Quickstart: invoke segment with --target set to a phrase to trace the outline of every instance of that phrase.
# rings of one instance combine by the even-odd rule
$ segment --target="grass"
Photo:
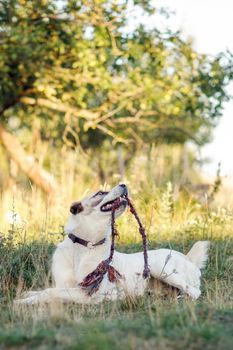
[[[177,301],[146,295],[133,302],[106,303],[97,306],[63,305],[58,304],[41,307],[29,307],[15,310],[12,306],[11,300],[24,281],[23,290],[27,287],[40,288],[45,284],[49,284],[50,280],[47,274],[51,253],[53,249],[52,245],[33,243],[12,249],[2,247],[1,254],[1,264],[4,268],[1,293],[1,316],[0,343],[2,348],[43,349],[147,349],[155,348],[164,349],[231,349],[233,338],[232,326],[233,322],[232,295],[232,273],[231,258],[233,242],[217,242],[212,243],[210,261],[203,277],[203,294],[199,301],[193,302],[188,299]],[[123,245],[118,248],[124,251],[138,250],[138,246]],[[179,249],[183,249],[176,241],[173,245]],[[19,286],[19,275],[21,282]]]
[[[1,231],[4,238],[0,246],[0,349],[123,349],[231,349],[233,342],[233,220],[232,210],[202,205],[188,197],[181,197],[174,203],[171,183],[159,189],[152,186],[134,186],[130,183],[132,197],[146,227],[150,241],[150,248],[171,247],[185,253],[197,239],[209,239],[211,243],[209,262],[202,279],[202,296],[196,303],[188,299],[176,300],[171,297],[164,298],[160,296],[145,295],[132,302],[105,303],[97,306],[84,306],[72,304],[64,305],[60,304],[35,307],[26,307],[17,309],[12,306],[12,300],[21,290],[42,288],[51,285],[51,275],[49,271],[51,256],[56,243],[63,238],[63,225],[67,216],[63,208],[68,208],[72,198],[61,197],[54,205],[46,204],[39,192],[29,193],[15,192],[13,197],[11,193],[4,192],[1,207]],[[125,252],[134,252],[141,249],[141,243],[136,226],[130,215],[125,215],[119,220],[118,227],[120,234],[118,249]],[[21,220],[10,224],[4,219],[6,211],[11,209],[21,215]],[[84,186],[79,189],[79,196],[83,190]]]
[[[151,301],[140,302],[136,310],[129,310],[119,306],[112,313],[111,308],[105,305],[105,312],[102,307],[89,311],[85,311],[74,305],[67,308],[63,308],[61,317],[61,309],[56,313],[46,310],[46,314],[37,315],[36,320],[32,316],[22,323],[19,317],[16,322],[14,314],[14,325],[0,331],[0,339],[5,346],[12,347],[16,346],[24,348],[89,349],[149,349],[153,348],[178,349],[230,349],[232,342],[231,324],[232,320],[232,314],[222,310],[214,310],[205,304],[184,303],[175,305],[168,302],[156,304]]]

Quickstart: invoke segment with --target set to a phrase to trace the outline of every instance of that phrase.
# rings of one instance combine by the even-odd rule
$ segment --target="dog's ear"
[[[78,214],[79,213],[84,210],[84,209],[81,202],[76,202],[72,204],[70,208],[70,212],[74,215]]]

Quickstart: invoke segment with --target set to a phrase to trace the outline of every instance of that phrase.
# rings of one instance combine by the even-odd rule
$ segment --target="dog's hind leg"
[[[194,299],[197,299],[201,295],[200,288],[200,280],[201,274],[199,268],[191,262],[182,254],[173,250],[163,249],[148,252],[151,276],[162,281],[167,284],[177,288],[181,290],[181,292],[186,294],[190,296]]]

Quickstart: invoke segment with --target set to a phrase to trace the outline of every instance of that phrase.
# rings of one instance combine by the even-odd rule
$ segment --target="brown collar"
[[[102,244],[105,243],[105,238],[104,238],[96,243],[93,244],[92,242],[84,240],[84,239],[78,237],[71,233],[69,233],[68,236],[74,244],[75,243],[79,243],[79,244],[89,248],[92,248]]]

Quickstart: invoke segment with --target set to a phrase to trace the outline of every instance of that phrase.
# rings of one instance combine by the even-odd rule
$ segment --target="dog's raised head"
[[[70,212],[71,214],[65,227],[65,232],[76,234],[83,238],[87,240],[95,241],[102,238],[105,234],[111,222],[111,216],[113,205],[117,203],[118,206],[115,212],[115,218],[119,217],[124,211],[127,205],[127,201],[126,199],[128,192],[127,186],[123,184],[119,184],[109,191],[98,191],[85,198],[78,202],[73,203],[70,208]]]

